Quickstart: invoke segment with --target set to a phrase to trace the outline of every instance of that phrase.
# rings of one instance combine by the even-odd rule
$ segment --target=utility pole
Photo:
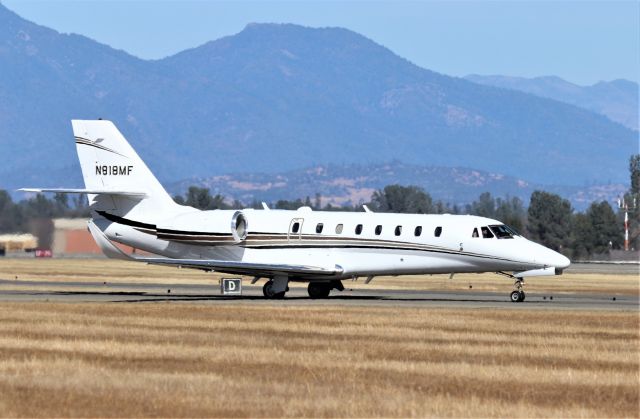
[[[624,250],[629,252],[629,230],[628,213],[629,209],[634,210],[638,209],[636,197],[633,198],[633,206],[629,207],[629,204],[626,202],[624,196],[622,199],[618,198],[618,206],[620,209],[624,209]]]

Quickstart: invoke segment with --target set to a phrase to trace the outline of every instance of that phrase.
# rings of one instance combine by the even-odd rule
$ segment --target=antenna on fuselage
[[[367,205],[362,205],[363,208],[366,213],[372,213],[374,212],[370,210]]]
[[[261,202],[261,204],[264,210],[270,210],[270,209],[266,203],[265,202]]]

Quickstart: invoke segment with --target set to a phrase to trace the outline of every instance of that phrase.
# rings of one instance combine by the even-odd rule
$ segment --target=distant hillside
[[[470,75],[465,77],[467,80],[486,85],[516,90],[567,103],[601,114],[612,120],[637,131],[639,127],[640,110],[639,105],[639,87],[637,83],[621,79],[608,82],[599,82],[590,86],[580,86],[554,76],[531,78],[514,77],[494,75],[488,76]]]
[[[627,182],[627,158],[638,149],[637,133],[592,112],[525,93],[486,86],[422,69],[359,34],[341,28],[309,28],[286,24],[252,24],[241,32],[161,60],[144,61],[81,36],[61,34],[26,21],[0,5],[0,189],[24,186],[75,186],[81,183],[69,119],[105,117],[114,121],[156,174],[164,181],[241,172],[279,173],[322,164],[371,164],[396,160],[415,165],[472,167],[487,172],[497,172],[538,183],[580,185],[587,183]]]
[[[626,191],[627,186],[619,184],[600,186],[556,186],[533,184],[524,180],[500,174],[462,168],[429,167],[392,162],[372,165],[340,165],[318,166],[276,174],[254,173],[222,175],[204,178],[192,178],[168,185],[172,194],[183,194],[190,185],[209,188],[213,194],[222,194],[230,201],[236,199],[248,205],[254,201],[274,202],[280,199],[293,200],[309,196],[313,201],[317,192],[322,196],[322,205],[355,205],[369,201],[374,191],[390,184],[415,185],[423,187],[434,199],[453,204],[463,205],[476,200],[481,193],[487,191],[498,197],[512,196],[521,198],[527,206],[532,191],[541,189],[556,193],[570,200],[576,209],[583,210],[593,201],[606,200],[610,203]]]

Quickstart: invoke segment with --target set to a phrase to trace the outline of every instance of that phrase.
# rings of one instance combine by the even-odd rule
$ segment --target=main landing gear
[[[288,277],[277,277],[268,280],[263,287],[263,294],[265,298],[272,299],[283,299],[287,291],[289,291],[288,282]]]
[[[515,290],[511,292],[510,297],[511,301],[515,303],[524,301],[526,296],[524,291],[523,289],[524,283],[524,279],[522,278],[516,278],[514,285]]]
[[[340,280],[334,280],[327,282],[309,282],[308,289],[308,293],[310,298],[315,299],[322,299],[328,297],[332,289],[336,289],[340,291],[344,291],[344,286]]]
[[[308,289],[309,297],[313,299],[323,299],[328,297],[332,289],[336,289],[340,291],[344,291],[344,286],[340,280],[332,280],[325,282],[315,281],[309,282]],[[287,291],[289,290],[287,277],[277,277],[269,280],[263,285],[263,294],[266,299],[283,299]]]

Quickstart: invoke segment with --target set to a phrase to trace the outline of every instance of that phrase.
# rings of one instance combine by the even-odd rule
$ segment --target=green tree
[[[631,155],[629,162],[629,170],[631,187],[624,197],[624,201],[628,207],[629,227],[629,234],[630,248],[637,249],[640,245],[640,154]],[[622,221],[624,209],[621,209],[620,219],[620,224]]]
[[[524,232],[526,223],[527,213],[522,200],[516,197],[509,198],[508,197],[504,199],[498,198],[496,200],[495,219],[499,220],[508,225],[520,233]]]
[[[557,251],[567,253],[569,249],[566,249],[571,242],[572,218],[572,211],[571,204],[566,200],[555,194],[541,191],[534,191],[531,196],[531,200],[528,210],[527,232],[530,239],[550,248]]]
[[[37,218],[51,218],[56,215],[55,204],[54,202],[46,198],[44,194],[38,193],[35,197],[24,201],[20,202],[20,206],[24,212],[25,217],[30,219]]]
[[[174,195],[173,198],[174,202],[180,205],[186,205],[186,203],[185,198],[181,195]]]
[[[54,216],[64,216],[68,214],[70,209],[68,195],[63,193],[56,193],[53,198],[54,202]]]
[[[0,233],[9,233],[26,231],[25,219],[19,206],[14,203],[9,193],[5,190],[0,190]]]
[[[186,199],[174,197],[174,201],[182,205],[192,206],[192,207],[203,210],[226,209],[230,209],[230,206],[226,204],[224,196],[220,194],[212,196],[208,188],[202,188],[195,186],[190,186],[186,194]]]
[[[434,213],[434,208],[431,196],[421,188],[416,186],[403,186],[395,184],[386,186],[383,190],[376,191],[372,196],[371,204],[372,210],[382,212],[409,213],[423,214]]]
[[[480,195],[478,200],[473,202],[467,206],[467,213],[483,217],[491,218],[495,218],[496,202],[489,192],[485,192]]]
[[[213,205],[213,199],[208,188],[202,188],[194,186],[190,186],[187,192],[185,201],[186,205],[191,206],[198,209],[205,210],[210,209]]]
[[[619,249],[622,244],[622,227],[618,221],[615,213],[611,207],[606,201],[592,203],[584,214],[576,214],[573,221],[574,242],[572,246],[574,257],[587,257],[597,254],[603,254],[608,253],[610,249]]]
[[[621,227],[618,223],[614,212],[610,205],[605,200],[599,203],[595,202],[591,204],[586,214],[589,220],[592,231],[591,252],[598,254],[606,253],[612,248],[619,249],[622,242],[623,232]]]
[[[631,186],[630,193],[636,196],[640,195],[640,154],[630,156],[629,169],[631,181]]]
[[[285,200],[278,200],[275,205],[276,210],[277,209],[292,210],[296,210],[301,207],[305,205],[303,201],[301,199],[297,199],[293,201]]]

